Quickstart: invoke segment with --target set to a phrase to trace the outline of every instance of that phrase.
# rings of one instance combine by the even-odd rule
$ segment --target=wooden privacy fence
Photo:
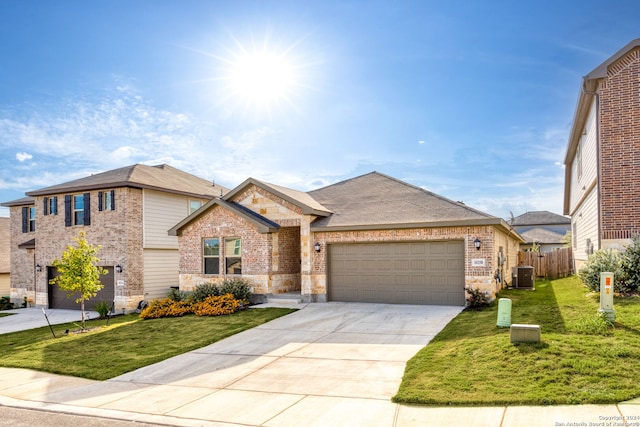
[[[539,278],[555,279],[569,276],[574,274],[572,248],[564,248],[544,253],[534,252],[518,252],[518,266],[533,266],[535,276]]]

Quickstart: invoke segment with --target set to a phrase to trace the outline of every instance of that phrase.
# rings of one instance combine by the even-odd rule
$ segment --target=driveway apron
[[[205,421],[222,425],[234,424],[276,426],[313,425],[394,425],[398,407],[389,400],[397,392],[407,360],[423,347],[454,317],[461,311],[462,307],[339,303],[319,303],[303,306],[299,311],[205,347],[103,382],[84,381],[74,386],[55,388],[31,388],[27,394],[11,394],[10,388],[0,389],[0,394],[20,399],[77,407],[97,408],[106,411],[126,411],[150,417],[158,416]]]

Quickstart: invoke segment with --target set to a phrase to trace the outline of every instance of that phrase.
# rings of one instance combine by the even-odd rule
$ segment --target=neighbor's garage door
[[[435,242],[350,244],[329,244],[329,281],[328,298],[333,301],[449,305],[465,305],[464,276],[464,241],[440,241]]]
[[[97,302],[106,301],[110,307],[114,299],[114,267],[104,267],[107,271],[107,275],[100,275],[100,280],[104,287],[98,292],[97,296],[85,302],[85,310],[92,310]],[[67,298],[67,292],[61,289],[56,285],[48,284],[49,308],[67,309],[80,310],[80,304],[75,302],[77,295]],[[48,279],[50,280],[57,275],[57,270],[53,267],[48,267]]]

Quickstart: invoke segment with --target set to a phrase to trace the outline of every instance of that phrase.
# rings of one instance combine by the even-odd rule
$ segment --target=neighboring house
[[[465,286],[480,288],[493,295],[504,283],[499,278],[509,276],[512,267],[516,266],[518,246],[523,240],[505,221],[385,175],[374,172],[305,193],[249,178],[224,196],[211,201],[172,228],[170,234],[179,236],[180,262],[180,289],[189,290],[202,283],[213,283],[226,278],[240,277],[251,282],[255,294],[266,295],[296,292],[305,302],[346,301],[389,303],[465,305]]]
[[[565,236],[570,230],[571,226],[571,219],[548,211],[533,211],[518,216],[509,221],[510,225],[523,237],[526,243],[520,245],[520,251],[534,250],[534,244],[539,252],[550,252],[563,247]]]
[[[581,83],[581,88],[570,134],[565,160],[564,214],[571,216],[573,251],[577,270],[586,260],[588,255],[599,249],[624,247],[634,235],[640,234],[640,182],[640,93],[637,86],[640,76],[640,39],[635,39],[584,77]]]
[[[11,229],[11,298],[19,303],[26,297],[29,303],[51,308],[79,308],[72,299],[66,298],[66,293],[48,282],[57,272],[52,266],[53,260],[59,259],[66,248],[81,231],[85,231],[89,243],[102,246],[99,252],[100,264],[109,273],[100,279],[105,286],[93,301],[114,301],[116,310],[133,310],[141,300],[165,297],[172,286],[178,286],[178,239],[167,235],[167,229],[214,197],[223,193],[226,189],[167,165],[151,166],[137,164],[26,193],[28,197],[1,204],[10,207]]]
[[[6,217],[0,217],[0,297],[10,295],[10,218]]]

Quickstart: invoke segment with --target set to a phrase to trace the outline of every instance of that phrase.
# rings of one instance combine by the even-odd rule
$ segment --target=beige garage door
[[[439,242],[347,244],[329,244],[329,280],[328,299],[334,301],[447,305],[465,305],[464,282],[464,241],[443,241]]]

